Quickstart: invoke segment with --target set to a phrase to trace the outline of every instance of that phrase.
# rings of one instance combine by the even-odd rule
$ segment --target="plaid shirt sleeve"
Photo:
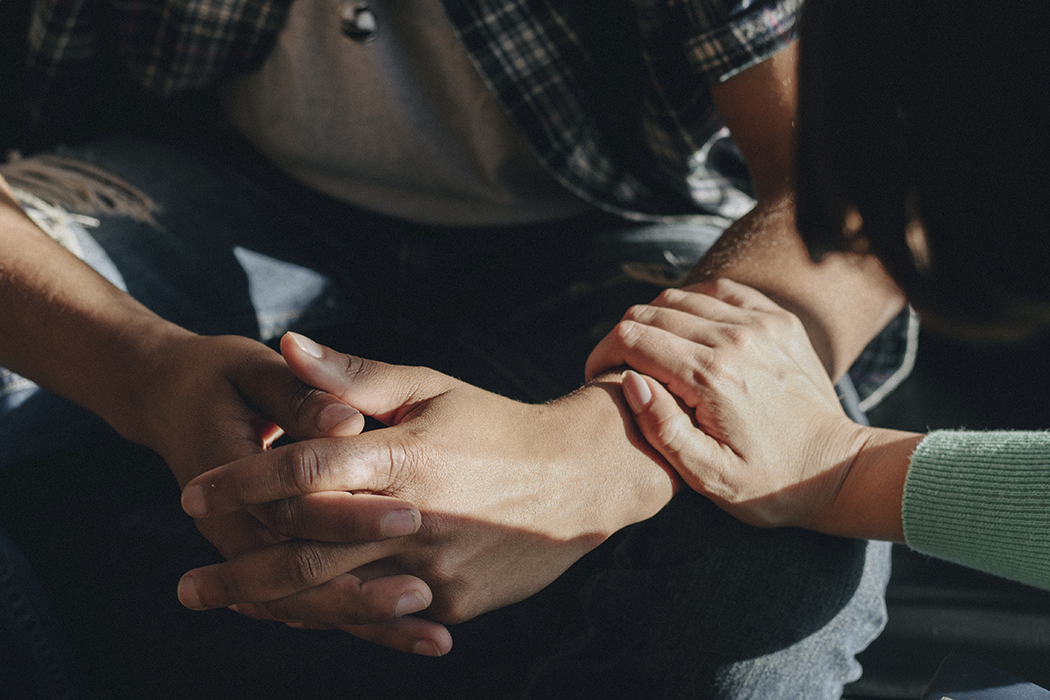
[[[682,3],[683,11],[688,15],[689,25],[701,30],[685,42],[686,53],[693,68],[710,83],[720,83],[742,71],[765,60],[797,38],[796,25],[803,0],[737,0],[730,2],[719,0],[689,0]]]
[[[36,0],[28,35],[29,66],[34,78],[46,81],[64,73],[86,73],[93,62],[103,59],[101,45],[108,42],[121,58],[128,77],[145,90],[166,97],[183,90],[210,84],[226,67],[250,65],[265,55],[285,18],[289,1],[259,0],[162,0],[154,2],[118,3],[86,2],[82,0]]]
[[[26,93],[18,102],[17,110],[31,130],[63,129],[79,119],[82,112],[113,112],[96,108],[133,90],[164,99],[183,91],[206,87],[234,71],[242,71],[258,63],[266,55],[284,21],[290,0],[161,0],[130,2],[95,0],[33,0],[27,30],[25,72]]]

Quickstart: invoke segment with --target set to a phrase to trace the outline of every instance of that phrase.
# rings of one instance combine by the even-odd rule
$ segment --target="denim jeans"
[[[889,567],[888,546],[788,529],[761,530],[742,525],[693,492],[680,493],[657,516],[621,531],[532,598],[455,627],[453,653],[442,659],[415,658],[370,645],[339,632],[302,631],[240,617],[230,611],[192,612],[180,607],[173,592],[180,573],[218,557],[178,508],[178,488],[157,455],[120,439],[96,417],[8,372],[0,421],[0,522],[25,552],[73,644],[89,694],[101,698],[467,697],[520,698],[580,697],[835,698],[861,671],[854,657],[879,633],[886,619],[883,598]],[[554,224],[469,230],[413,224],[360,211],[296,185],[240,145],[193,146],[114,136],[66,154],[104,168],[140,189],[157,204],[148,221],[110,212],[62,222],[70,246],[107,277],[165,317],[201,333],[239,333],[270,342],[289,329],[301,330],[343,351],[400,363],[425,364],[522,401],[544,401],[578,387],[586,354],[632,304],[646,302],[692,267],[720,232],[719,222],[640,223],[597,212]],[[0,585],[33,587],[34,574],[21,566],[16,577],[0,572]],[[25,645],[27,632],[15,629],[12,644]]]

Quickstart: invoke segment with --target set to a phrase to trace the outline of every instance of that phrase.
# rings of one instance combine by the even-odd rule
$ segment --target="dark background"
[[[894,550],[894,571],[888,592],[889,622],[884,634],[861,656],[865,676],[847,689],[847,699],[884,698],[918,700],[943,658],[953,652],[965,652],[1043,687],[1050,687],[1050,593],[925,557],[899,545]],[[1021,345],[976,347],[923,331],[913,374],[868,415],[874,425],[922,432],[941,428],[992,429],[1050,429],[1050,371],[1046,368],[1050,352],[1050,337],[1039,337]]]

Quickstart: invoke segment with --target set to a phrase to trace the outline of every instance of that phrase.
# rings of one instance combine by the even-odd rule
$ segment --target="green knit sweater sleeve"
[[[902,512],[905,537],[909,546],[921,552],[1050,590],[1050,432],[992,432],[936,431],[924,438],[913,455],[905,485]]]

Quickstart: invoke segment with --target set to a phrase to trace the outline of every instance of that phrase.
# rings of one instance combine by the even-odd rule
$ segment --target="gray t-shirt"
[[[232,125],[272,161],[296,179],[332,197],[377,212],[423,223],[455,225],[507,225],[553,220],[585,211],[588,205],[561,186],[545,170],[481,78],[435,0],[369,0],[378,27],[373,41],[365,43],[347,37],[340,28],[343,12],[361,3],[351,0],[296,0],[276,46],[260,69],[230,85],[224,105]]]

